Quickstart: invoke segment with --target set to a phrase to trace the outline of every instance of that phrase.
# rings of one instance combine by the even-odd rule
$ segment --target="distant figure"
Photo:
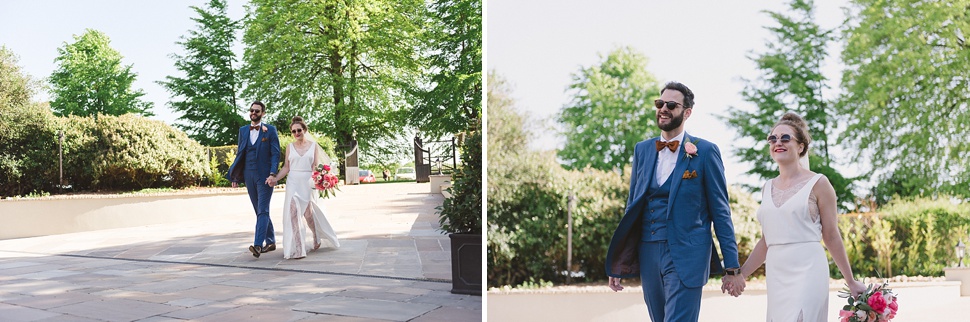
[[[384,181],[388,181],[390,176],[390,174],[389,170],[385,169],[384,168],[383,175]]]

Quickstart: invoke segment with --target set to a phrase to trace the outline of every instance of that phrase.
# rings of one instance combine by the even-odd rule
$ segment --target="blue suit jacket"
[[[668,206],[667,241],[675,269],[686,287],[699,287],[705,285],[712,270],[717,274],[723,269],[714,248],[711,232],[712,223],[720,244],[726,267],[739,267],[738,258],[722,160],[717,146],[705,140],[692,137],[685,133],[684,142],[693,142],[697,147],[697,156],[687,158],[682,144],[678,151],[678,161],[668,180],[672,180]],[[660,137],[639,142],[635,147],[631,178],[630,194],[625,212],[612,238],[606,260],[606,271],[609,276],[622,278],[639,277],[639,247],[642,231],[641,217],[647,202],[646,191],[655,175],[657,157],[656,142]],[[684,179],[685,171],[689,174],[696,172],[696,178]]]
[[[279,162],[281,153],[277,130],[274,126],[264,123],[266,131],[260,130],[255,145],[257,152],[257,175],[260,181],[268,177],[271,172],[276,173],[279,167]],[[231,182],[245,182],[244,172],[246,169],[246,158],[244,150],[250,139],[250,130],[248,124],[239,129],[238,144],[235,158],[226,177]]]

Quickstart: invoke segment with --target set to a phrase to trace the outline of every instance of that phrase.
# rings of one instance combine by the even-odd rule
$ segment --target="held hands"
[[[276,177],[271,175],[271,176],[268,177],[265,182],[266,184],[272,187],[276,186],[276,184],[278,181]]]
[[[721,288],[723,293],[727,292],[734,297],[738,297],[744,290],[746,284],[744,276],[740,275],[725,275],[722,279],[722,284]]]

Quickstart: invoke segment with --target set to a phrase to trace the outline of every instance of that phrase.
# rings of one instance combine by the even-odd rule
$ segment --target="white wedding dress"
[[[314,156],[317,152],[316,143],[311,142],[311,146],[301,155],[292,142],[288,147],[289,176],[286,183],[286,190],[283,208],[283,251],[285,259],[306,257],[307,251],[322,247],[339,247],[339,242],[332,227],[326,218],[318,191],[313,188],[311,177],[314,165]],[[308,235],[307,229],[308,225],[310,230]]]
[[[821,178],[822,174],[817,174],[809,179],[784,190],[776,189],[771,185],[774,180],[769,180],[763,192],[762,202],[757,214],[765,241],[768,247],[766,261],[767,295],[767,322],[827,321],[829,282],[829,269],[826,254],[820,242],[822,237],[819,213],[816,199],[811,193],[816,182]]]

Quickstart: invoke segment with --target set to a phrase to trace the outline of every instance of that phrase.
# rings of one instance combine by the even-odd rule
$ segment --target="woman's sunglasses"
[[[654,100],[655,108],[659,109],[664,108],[665,104],[668,110],[672,110],[676,109],[678,105],[684,106],[683,105],[677,102],[673,101],[664,101],[660,99]]]
[[[771,144],[775,144],[779,140],[784,144],[788,143],[793,139],[791,135],[787,134],[784,134],[779,137],[775,135],[770,135],[767,137],[767,141]]]
[[[291,130],[291,133],[295,134],[298,133],[302,133],[303,131],[303,129],[299,128],[297,129]]]

